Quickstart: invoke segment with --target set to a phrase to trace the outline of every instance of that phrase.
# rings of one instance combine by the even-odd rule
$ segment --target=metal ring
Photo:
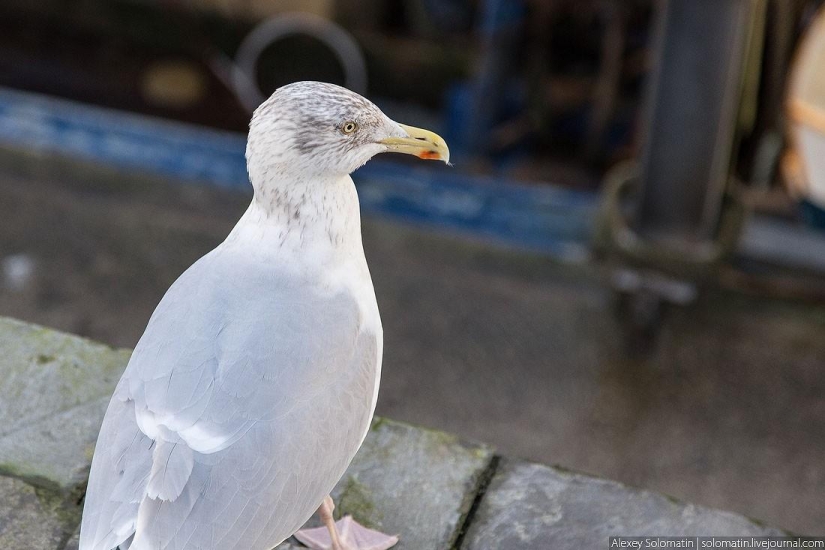
[[[264,21],[252,30],[244,39],[239,48],[231,73],[232,86],[239,100],[249,112],[253,111],[266,99],[255,80],[256,70],[260,56],[270,44],[287,36],[299,34],[305,34],[318,40],[331,49],[341,64],[345,77],[345,86],[354,92],[362,94],[366,93],[367,79],[366,62],[358,45],[351,35],[342,28],[329,20],[307,13],[297,12],[277,16]]]
[[[632,229],[626,219],[621,207],[623,200],[639,190],[637,164],[629,163],[618,166],[610,171],[606,179],[596,232],[597,246],[617,251],[622,256],[638,264],[655,267],[681,275],[700,276],[718,264],[734,251],[748,210],[739,196],[730,191],[726,194],[726,206],[721,216],[715,240],[682,247],[649,241]],[[736,188],[731,184],[730,189]]]

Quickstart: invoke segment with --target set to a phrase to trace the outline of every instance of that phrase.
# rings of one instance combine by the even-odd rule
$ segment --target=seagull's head
[[[297,82],[280,88],[254,112],[251,122],[246,155],[250,176],[255,184],[256,180],[273,178],[342,176],[351,173],[379,152],[396,152],[410,154],[423,159],[449,161],[449,150],[444,140],[433,132],[397,123],[389,118],[374,104],[360,95],[336,85],[318,82]]]

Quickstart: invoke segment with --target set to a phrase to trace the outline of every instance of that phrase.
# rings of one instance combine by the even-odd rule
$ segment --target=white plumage
[[[299,83],[282,88],[257,110],[250,126],[247,161],[255,198],[226,241],[191,266],[168,290],[150,320],[115,391],[104,420],[92,464],[81,529],[80,550],[195,550],[268,550],[295,532],[312,514],[344,473],[367,433],[376,402],[382,355],[382,327],[361,240],[359,206],[355,188],[348,174],[378,152],[392,149],[419,154],[425,149],[442,153],[443,143],[424,144],[366,100],[339,87],[318,83]]]

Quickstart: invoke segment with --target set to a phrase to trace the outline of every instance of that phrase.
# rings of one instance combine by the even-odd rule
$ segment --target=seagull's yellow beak
[[[398,125],[409,135],[406,137],[392,137],[381,140],[380,143],[387,146],[388,151],[414,155],[422,159],[441,160],[448,164],[449,160],[449,149],[444,139],[432,132],[427,130],[401,124]]]

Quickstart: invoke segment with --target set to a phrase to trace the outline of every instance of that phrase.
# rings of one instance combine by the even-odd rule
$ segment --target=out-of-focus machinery
[[[654,326],[663,303],[688,303],[696,296],[696,283],[712,273],[737,245],[746,211],[738,195],[732,168],[739,137],[753,124],[767,2],[763,0],[665,0],[659,8],[655,67],[649,80],[642,154],[639,162],[614,168],[607,177],[598,240],[612,262],[611,279],[629,307],[631,321],[643,329]]]

